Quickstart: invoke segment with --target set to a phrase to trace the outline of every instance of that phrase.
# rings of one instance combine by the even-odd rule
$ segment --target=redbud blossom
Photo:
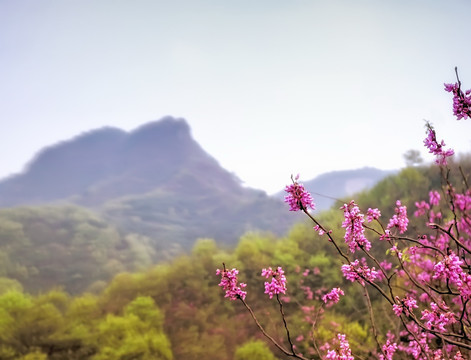
[[[440,201],[440,194],[436,191],[434,190],[429,192],[429,199],[430,205],[434,206],[432,205],[438,206]]]
[[[380,210],[376,208],[374,209],[368,208],[367,213],[367,220],[368,222],[372,222],[374,220],[378,220],[381,215],[381,214]]]
[[[364,221],[364,215],[360,213],[360,210],[353,200],[349,204],[345,204],[340,208],[344,210],[344,220],[341,226],[346,229],[344,238],[346,243],[349,247],[350,250],[353,254],[359,247],[363,248],[368,251],[371,247],[371,243],[367,240],[364,234],[364,229],[363,225]]]
[[[401,206],[401,203],[398,199],[396,202],[395,215],[391,218],[387,227],[387,229],[392,229],[390,228],[396,227],[399,229],[399,233],[402,234],[407,230],[407,225],[408,227],[409,220],[407,217],[407,207],[405,206]]]
[[[382,347],[383,354],[379,354],[379,360],[392,360],[394,354],[398,348],[398,346],[394,341],[393,343],[394,337],[395,336],[388,331],[386,345],[385,343]]]
[[[344,295],[344,291],[339,288],[333,288],[330,292],[323,296],[322,299],[327,305],[329,307],[337,303],[340,299],[340,295]]]
[[[427,124],[428,130],[427,138],[424,141],[425,146],[429,149],[429,153],[431,153],[437,156],[436,160],[436,164],[446,166],[447,162],[446,158],[454,155],[454,151],[452,149],[444,150],[444,146],[446,145],[443,140],[439,143],[437,142],[435,130],[431,126],[430,124]]]
[[[313,199],[310,193],[306,191],[303,185],[297,182],[299,175],[293,180],[293,184],[286,186],[285,191],[289,194],[285,196],[285,202],[289,204],[290,208],[289,211],[307,211],[309,207],[314,210],[315,206]]]
[[[456,322],[455,314],[449,311],[448,307],[443,303],[441,309],[436,303],[432,302],[430,304],[431,310],[426,309],[422,311],[422,315],[421,319],[426,321],[425,325],[428,329],[432,329],[444,332],[446,331],[445,326]]]
[[[408,347],[403,346],[399,346],[399,350],[403,351],[411,355],[413,359],[423,360],[430,359],[429,355],[426,357],[422,354],[429,354],[432,352],[427,342],[427,335],[423,331],[415,336],[419,339],[419,343],[415,339],[409,341]],[[418,331],[413,331],[416,332]]]
[[[386,343],[382,348],[384,352],[385,354],[386,355],[381,354],[379,357],[380,360],[392,360],[393,358],[393,356],[398,347],[396,343],[390,343],[388,339]]]
[[[287,281],[283,269],[279,266],[275,271],[270,267],[267,269],[262,269],[261,277],[262,276],[266,278],[272,277],[270,282],[264,282],[265,288],[265,293],[269,295],[270,299],[272,299],[274,295],[282,293],[285,294],[286,292],[286,283]]]
[[[432,279],[441,279],[445,280],[448,284],[457,286],[455,287],[460,291],[460,296],[465,299],[471,299],[471,275],[464,271],[461,267],[464,263],[460,258],[451,251],[450,251],[449,255],[445,256],[443,260],[435,264],[433,271],[434,273]]]
[[[388,262],[387,260],[383,260],[380,264],[382,268],[386,271],[391,269],[392,267],[392,263]]]
[[[238,284],[237,275],[240,272],[234,268],[232,270],[228,270],[224,269],[223,270],[217,269],[216,274],[217,275],[221,274],[221,281],[219,284],[219,286],[223,287],[226,292],[225,296],[231,300],[235,300],[240,298],[243,300],[245,299],[247,292],[241,289],[246,287],[246,283],[240,283],[238,287],[237,282]]]
[[[469,190],[464,194],[454,194],[454,200],[456,208],[463,212],[471,210],[471,198]]]
[[[313,227],[314,230],[318,232],[319,236],[321,236],[325,234],[325,231],[318,225],[317,225]]]
[[[363,257],[361,266],[358,259],[357,259],[349,264],[342,265],[341,270],[345,278],[353,282],[358,281],[361,285],[365,285],[364,279],[371,282],[379,277],[379,273],[374,267],[370,269],[366,263],[366,261]]]
[[[393,312],[399,317],[403,312],[407,315],[408,315],[413,312],[413,308],[418,308],[417,303],[415,299],[409,296],[407,296],[402,299],[398,299],[400,298],[396,296],[395,301],[396,299],[396,304],[393,305]]]
[[[422,200],[421,202],[415,202],[415,207],[416,205],[417,209],[414,213],[415,218],[416,217],[419,217],[425,215],[430,209],[430,205],[426,202]]]
[[[471,117],[471,89],[464,92],[460,89],[460,83],[456,83],[454,84],[444,84],[445,88],[445,91],[453,93],[453,112],[457,119],[457,120],[464,119]]]
[[[338,334],[337,336],[339,341],[339,345],[338,350],[329,350],[325,358],[325,359],[332,360],[354,360],[354,356],[353,358],[349,344],[349,343],[346,339],[346,335],[344,334]]]

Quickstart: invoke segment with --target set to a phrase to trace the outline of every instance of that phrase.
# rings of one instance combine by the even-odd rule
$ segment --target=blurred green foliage
[[[277,237],[268,233],[247,232],[232,250],[208,238],[199,239],[188,254],[150,267],[148,244],[137,235],[123,235],[93,214],[75,207],[48,207],[7,209],[0,212],[0,359],[54,360],[59,359],[132,359],[239,360],[252,359],[263,360],[286,359],[283,354],[265,339],[241,303],[225,299],[214,270],[223,266],[239,268],[239,280],[247,283],[247,299],[261,323],[271,335],[286,345],[285,334],[277,303],[264,294],[264,279],[260,276],[261,268],[281,266],[286,270],[289,292],[283,297],[284,309],[296,347],[307,356],[318,357],[309,352],[314,338],[318,347],[335,337],[337,332],[346,333],[354,353],[361,358],[371,358],[376,345],[369,324],[369,314],[362,289],[342,279],[340,268],[341,263],[332,245],[325,236],[319,236],[308,221],[296,224],[285,237]],[[400,199],[407,205],[411,221],[411,236],[427,230],[420,222],[413,220],[414,201],[426,199],[432,186],[441,186],[438,173],[427,167],[405,168],[397,175],[385,179],[370,191],[357,195],[358,202],[364,211],[369,207],[380,207],[384,220],[393,214],[396,199]],[[378,297],[372,294],[371,299],[377,315],[376,322],[381,334],[397,326],[397,319]],[[319,214],[318,219],[342,243],[342,210],[333,209]],[[339,285],[345,292],[339,303],[320,313],[321,296]],[[471,173],[470,163],[463,163],[463,174]],[[123,269],[135,268],[141,264],[141,271],[122,272]],[[385,249],[377,246],[378,256],[385,257]],[[369,239],[377,245],[378,241],[372,233],[368,233]],[[53,289],[52,284],[62,284],[64,289]]]
[[[92,212],[79,207],[63,206],[22,207],[0,210],[0,294],[10,287],[21,288],[33,293],[61,286],[70,293],[76,294],[97,286],[100,281],[109,281],[115,274],[127,270],[136,270],[148,267],[152,262],[153,249],[146,238],[140,235],[130,234],[124,236],[114,227],[108,224]]]

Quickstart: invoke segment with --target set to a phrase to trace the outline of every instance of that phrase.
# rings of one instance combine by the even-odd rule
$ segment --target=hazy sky
[[[0,0],[0,178],[20,171],[39,149],[91,129],[108,125],[130,130],[144,123],[169,115],[186,118],[191,127],[194,138],[227,169],[235,173],[249,186],[272,192],[280,190],[289,180],[290,174],[301,172],[301,178],[308,179],[327,171],[372,166],[384,169],[400,168],[404,165],[403,154],[409,149],[420,149],[427,160],[432,160],[421,145],[425,135],[424,118],[434,123],[439,137],[461,153],[471,151],[471,120],[457,122],[451,115],[451,95],[443,91],[443,82],[455,82],[454,67],[458,65],[463,86],[471,89],[470,0],[444,0],[344,0],[125,0]]]

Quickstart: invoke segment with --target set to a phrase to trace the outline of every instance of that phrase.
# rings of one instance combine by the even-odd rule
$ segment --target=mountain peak
[[[143,133],[156,133],[160,134],[164,133],[168,134],[172,133],[181,134],[190,134],[190,128],[188,124],[185,119],[181,118],[175,118],[171,116],[166,116],[159,120],[152,121],[142,125],[135,129],[131,132],[132,134]]]
[[[129,132],[111,126],[84,132],[72,138],[47,147],[39,151],[21,174],[14,175],[0,182],[0,205],[34,204],[72,198],[95,203],[104,201],[108,198],[149,191],[170,178],[189,163],[197,161],[203,164],[210,164],[209,168],[215,171],[221,171],[216,161],[201,148],[191,136],[190,126],[184,119],[169,116],[147,123]]]

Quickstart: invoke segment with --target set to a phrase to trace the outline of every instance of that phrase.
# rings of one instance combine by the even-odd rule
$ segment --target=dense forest
[[[361,289],[342,277],[339,260],[331,243],[317,234],[309,223],[300,222],[282,237],[266,232],[246,232],[234,248],[219,244],[218,239],[200,238],[191,251],[166,262],[152,265],[152,249],[140,235],[122,233],[91,212],[73,206],[4,208],[0,213],[0,359],[160,359],[271,360],[288,358],[266,341],[241,303],[228,301],[220,287],[216,269],[223,266],[238,267],[240,280],[247,283],[247,299],[258,319],[272,336],[281,342],[285,341],[284,330],[277,305],[263,293],[263,278],[259,275],[262,268],[282,266],[288,279],[288,291],[284,298],[286,318],[299,352],[308,351],[310,338],[315,337],[318,344],[326,343],[339,332],[347,334],[353,353],[360,358],[368,358],[376,346],[369,325],[367,305]],[[395,200],[400,198],[412,214],[417,200],[426,198],[429,190],[442,188],[441,175],[435,166],[407,167],[398,174],[387,177],[371,189],[356,195],[355,199],[362,209],[372,206],[380,208],[385,217],[393,215]],[[331,210],[321,213],[318,218],[335,236],[342,237],[342,213],[336,204]],[[458,163],[451,163],[454,184],[464,184],[471,173],[470,156],[462,156]],[[372,307],[381,315],[376,325],[381,329],[396,328],[399,320],[381,307],[385,305],[373,296]],[[339,286],[347,293],[334,307],[323,310],[320,299],[329,289]],[[411,216],[409,231],[413,236],[429,231]],[[286,209],[286,217],[294,215]]]

